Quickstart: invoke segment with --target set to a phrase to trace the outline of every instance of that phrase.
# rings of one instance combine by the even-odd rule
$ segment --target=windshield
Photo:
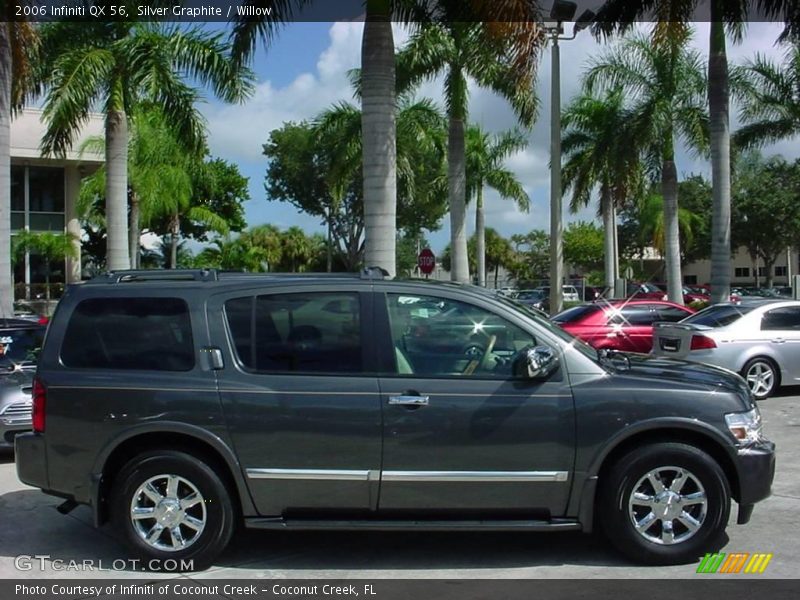
[[[723,327],[733,323],[753,309],[751,306],[731,305],[715,305],[707,308],[681,321],[683,323],[711,327]]]
[[[543,317],[541,312],[527,306],[512,299],[504,298],[498,298],[500,302],[522,313],[527,317],[531,319],[544,328],[550,333],[565,342],[569,345],[574,347],[592,360],[597,361],[598,357],[597,351],[591,346],[582,340],[567,332],[549,320]]]
[[[33,363],[37,360],[38,354],[42,344],[45,329],[43,328],[29,328],[10,330],[0,330],[0,368],[6,368],[18,364]]]

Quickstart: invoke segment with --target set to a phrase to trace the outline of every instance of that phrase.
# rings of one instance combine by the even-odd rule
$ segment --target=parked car
[[[35,371],[37,357],[44,337],[45,327],[25,319],[0,319],[0,450],[7,450],[13,448],[14,438],[18,433],[31,430],[31,395],[33,375]]]
[[[633,560],[658,564],[690,561],[718,547],[728,523],[732,497],[739,503],[738,523],[748,522],[755,503],[769,496],[774,469],[774,445],[763,436],[759,411],[741,377],[716,367],[594,349],[519,304],[478,287],[385,279],[372,269],[359,276],[225,274],[213,271],[119,272],[67,289],[49,326],[33,386],[33,432],[16,436],[17,472],[22,482],[63,498],[62,514],[87,503],[97,526],[110,519],[133,552],[147,559],[171,559],[186,569],[204,569],[224,549],[241,521],[246,527],[275,530],[321,528],[585,531],[599,524],[615,546]],[[481,342],[481,351],[426,338],[466,331]]]
[[[563,302],[580,302],[580,295],[576,287],[572,285],[562,285]],[[542,286],[535,289],[549,299],[550,291],[550,286]]]
[[[678,323],[670,324],[657,324],[654,329],[653,353],[660,356],[685,359],[720,366],[742,374],[756,399],[763,399],[772,395],[780,386],[800,383],[800,301],[789,301],[761,299],[755,300],[745,299],[737,303],[728,303],[713,305]]]
[[[695,288],[684,286],[682,288],[683,299],[684,303],[688,305],[694,302],[700,302],[709,303],[711,299],[710,295],[706,293],[703,288]]]
[[[524,289],[519,291],[519,292],[514,299],[519,303],[536,308],[543,311],[543,306],[546,299],[549,303],[549,299],[541,289],[528,290]]]
[[[664,290],[663,290],[653,283],[638,283],[628,282],[627,287],[627,298],[637,299],[660,300],[667,301],[667,295]]]
[[[551,319],[566,331],[598,349],[612,349],[631,352],[649,353],[652,347],[653,324],[658,321],[676,322],[694,313],[692,309],[665,301],[645,300],[601,300],[592,304],[577,306],[566,310]]]

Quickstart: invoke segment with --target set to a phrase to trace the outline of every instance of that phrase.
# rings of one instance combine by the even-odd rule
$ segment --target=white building
[[[42,120],[42,111],[37,109],[25,109],[16,115],[11,126],[11,234],[20,230],[70,232],[80,239],[81,231],[79,216],[76,209],[81,178],[97,169],[103,162],[103,156],[87,152],[82,155],[79,151],[81,145],[89,136],[103,135],[104,123],[102,115],[91,115],[88,123],[80,133],[77,143],[63,158],[43,158],[39,146],[46,128]],[[14,266],[14,280],[17,285],[44,284],[44,262],[34,254],[29,254]],[[51,283],[81,281],[81,262],[79,258],[67,260],[63,269],[52,268]]]

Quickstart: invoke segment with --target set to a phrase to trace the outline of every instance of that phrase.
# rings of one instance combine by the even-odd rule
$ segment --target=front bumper
[[[18,478],[24,483],[30,486],[39,488],[45,491],[49,489],[49,484],[45,438],[39,434],[30,432],[17,435],[15,439],[15,460]]]
[[[743,506],[751,505],[770,496],[775,470],[775,443],[763,440],[739,449],[736,465],[739,483],[739,504]]]

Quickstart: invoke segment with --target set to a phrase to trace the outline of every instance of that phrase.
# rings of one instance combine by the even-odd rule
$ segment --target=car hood
[[[630,368],[626,362],[614,361],[619,373],[627,377],[647,379],[652,383],[660,382],[662,387],[666,385],[677,387],[690,388],[719,389],[738,394],[748,399],[748,405],[750,395],[746,384],[743,379],[733,372],[720,367],[688,361],[637,354],[626,354],[630,362]]]

